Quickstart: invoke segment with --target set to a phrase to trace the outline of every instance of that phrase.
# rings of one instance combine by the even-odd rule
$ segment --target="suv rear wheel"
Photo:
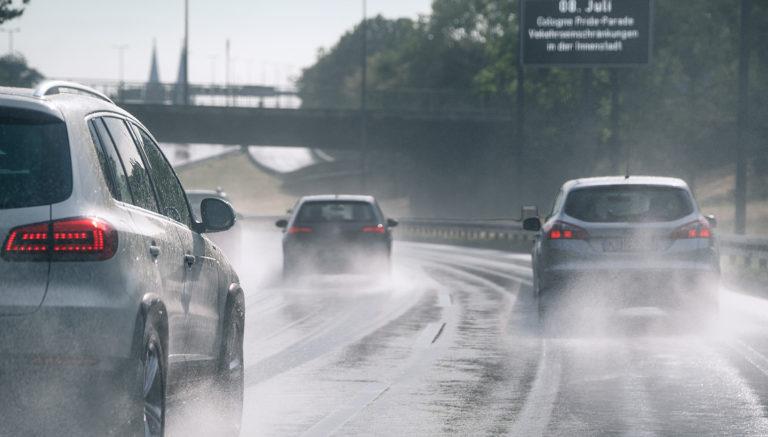
[[[145,437],[162,437],[164,434],[166,411],[166,374],[164,354],[159,335],[153,326],[149,324],[145,327],[144,336],[144,346],[141,358],[142,379],[143,421]]]

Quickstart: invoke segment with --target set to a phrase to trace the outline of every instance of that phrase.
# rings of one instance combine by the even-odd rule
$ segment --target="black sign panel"
[[[523,64],[527,66],[566,66],[577,67],[598,66],[611,67],[644,65],[649,63],[651,48],[651,0],[522,0],[521,48]]]

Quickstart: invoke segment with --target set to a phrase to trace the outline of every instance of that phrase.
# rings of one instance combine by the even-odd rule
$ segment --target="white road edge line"
[[[768,376],[768,359],[763,355],[742,341],[740,340],[734,340],[725,344],[727,346],[738,353],[758,370],[765,375]]]
[[[548,343],[545,339],[542,344],[542,351],[536,376],[523,408],[516,419],[508,435],[523,436],[541,436],[545,435],[559,391],[562,372],[561,358],[558,353],[554,353],[547,347]]]

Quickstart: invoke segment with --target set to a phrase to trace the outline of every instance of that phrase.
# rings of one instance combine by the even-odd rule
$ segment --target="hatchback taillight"
[[[584,229],[566,222],[556,221],[545,230],[548,239],[554,240],[556,239],[579,240],[583,240],[589,237],[588,233]]]
[[[375,226],[364,227],[360,230],[363,232],[370,233],[376,233],[385,234],[386,232],[386,228],[381,224]]]
[[[312,232],[312,228],[306,227],[291,227],[288,233],[290,234],[301,233],[310,233]]]
[[[676,229],[672,234],[672,238],[679,239],[704,238],[712,238],[712,231],[710,223],[705,219],[701,219],[696,221],[686,224]]]
[[[105,260],[111,258],[117,252],[118,238],[116,229],[109,223],[101,219],[80,217],[22,226],[12,229],[5,241],[2,248],[2,257],[7,260],[20,261],[86,261]]]

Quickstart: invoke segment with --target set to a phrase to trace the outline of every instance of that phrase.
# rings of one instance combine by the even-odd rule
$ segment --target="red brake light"
[[[2,257],[9,260],[30,261],[81,261],[104,260],[111,258],[117,252],[117,232],[113,226],[105,221],[97,218],[72,218],[51,222],[28,225],[15,228],[11,230],[2,249]]]
[[[676,239],[707,238],[712,238],[712,231],[709,222],[705,219],[701,219],[696,221],[686,224],[678,228],[672,233],[672,237]]]
[[[559,239],[580,240],[587,239],[589,236],[585,230],[577,226],[561,221],[556,221],[547,228],[544,229],[547,235],[548,239]]]
[[[312,228],[306,227],[293,227],[289,230],[289,234],[300,233],[308,233],[312,232]]]
[[[384,234],[386,233],[386,229],[382,224],[378,224],[380,225],[367,227],[362,228],[361,232],[371,232]]]

